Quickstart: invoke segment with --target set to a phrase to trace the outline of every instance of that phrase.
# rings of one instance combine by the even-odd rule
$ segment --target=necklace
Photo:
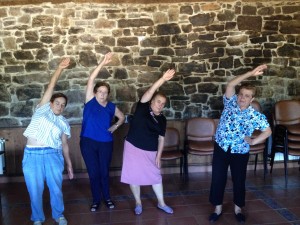
[[[155,115],[152,110],[150,106],[149,107],[150,114],[155,122],[158,123],[158,121],[155,117]],[[162,114],[160,113],[158,116],[159,116]]]

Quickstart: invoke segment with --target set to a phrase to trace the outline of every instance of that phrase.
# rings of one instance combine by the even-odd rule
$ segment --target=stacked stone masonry
[[[64,71],[56,87],[56,91],[64,92],[70,99],[64,114],[72,124],[81,123],[85,86],[89,75],[101,60],[104,54],[110,51],[114,53],[113,61],[99,73],[98,80],[106,80],[111,86],[111,98],[125,114],[131,114],[140,96],[166,69],[175,68],[177,72],[175,78],[163,85],[161,89],[169,98],[164,112],[168,119],[179,120],[194,117],[205,117],[218,118],[222,110],[222,96],[226,82],[235,76],[250,70],[260,64],[267,63],[268,69],[262,77],[256,77],[248,80],[258,87],[258,101],[262,104],[264,112],[269,115],[275,102],[284,99],[300,99],[300,1],[276,1],[232,0],[220,1],[216,0],[198,1],[163,1],[146,4],[135,1],[123,3],[103,1],[46,1],[30,1],[34,4],[26,4],[21,1],[3,1],[8,3],[0,5],[0,127],[26,126],[29,122],[35,107],[43,93],[50,78],[62,57],[70,57],[72,62],[69,68]]]

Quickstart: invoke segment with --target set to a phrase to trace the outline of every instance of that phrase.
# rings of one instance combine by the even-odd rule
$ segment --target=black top
[[[136,147],[148,151],[158,151],[158,139],[159,135],[161,136],[165,136],[166,128],[166,120],[165,116],[161,114],[157,116],[153,113],[150,106],[150,102],[142,103],[139,101],[137,104],[136,110],[131,121],[130,122],[130,126],[126,140],[128,141]]]

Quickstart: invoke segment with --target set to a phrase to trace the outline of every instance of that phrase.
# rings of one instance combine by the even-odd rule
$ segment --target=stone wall
[[[175,68],[177,72],[175,78],[160,88],[168,97],[168,103],[164,112],[168,119],[183,119],[200,116],[218,118],[222,109],[222,96],[226,82],[235,76],[245,72],[262,63],[268,64],[268,69],[263,77],[252,78],[250,81],[258,87],[258,99],[263,106],[264,112],[269,115],[272,107],[276,101],[283,99],[300,99],[300,60],[300,1],[261,1],[247,0],[235,1],[231,0],[223,1],[214,0],[182,2],[178,1],[156,4],[123,3],[102,3],[98,1],[79,1],[67,2],[57,0],[44,3],[18,5],[16,0],[13,5],[0,5],[0,12],[0,127],[24,126],[28,124],[33,111],[60,59],[67,56],[71,58],[72,64],[63,74],[55,90],[63,92],[69,97],[69,103],[65,111],[65,115],[71,123],[80,123],[84,99],[84,91],[88,76],[105,54],[110,51],[114,52],[113,62],[99,73],[98,79],[109,82],[112,89],[111,98],[126,115],[132,113],[136,102],[144,91],[168,68]]]

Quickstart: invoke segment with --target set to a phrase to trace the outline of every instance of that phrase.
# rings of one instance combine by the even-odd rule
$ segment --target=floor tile
[[[205,225],[211,224],[208,220],[208,216],[213,212],[214,208],[209,202],[209,192],[210,188],[211,172],[202,172],[200,173],[189,173],[189,180],[185,180],[178,174],[164,174],[163,178],[165,202],[174,209],[174,214],[167,214],[157,208],[157,200],[151,186],[141,187],[141,193],[143,208],[143,213],[137,217],[134,213],[135,201],[127,184],[120,183],[120,177],[115,176],[110,178],[112,200],[115,202],[116,208],[111,210],[102,204],[97,212],[93,213],[88,210],[92,201],[88,178],[78,178],[71,181],[65,180],[63,184],[63,190],[65,206],[65,215],[70,225]],[[264,180],[263,170],[258,170],[255,175],[252,171],[248,171],[247,175],[246,190],[246,205],[243,210],[246,216],[246,225],[251,224],[262,225],[266,224],[287,225],[300,225],[300,173],[296,167],[295,169],[289,169],[288,184],[285,183],[284,172],[280,169],[274,169],[272,174],[267,174]],[[0,183],[1,199],[1,216],[3,225],[31,225],[30,216],[31,212],[29,196],[24,182]],[[232,201],[233,197],[232,183],[230,173],[228,173],[228,180],[224,195],[223,208],[223,216],[213,225],[233,225],[238,224],[233,214],[234,204]],[[43,199],[46,219],[44,225],[53,225],[54,221],[51,217],[51,212],[49,190],[45,188]]]

